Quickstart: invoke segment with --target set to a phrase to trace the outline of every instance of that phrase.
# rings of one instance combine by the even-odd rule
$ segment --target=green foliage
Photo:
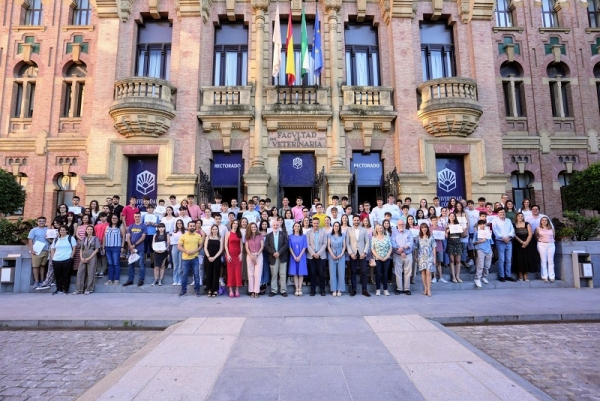
[[[600,212],[600,196],[598,196],[598,190],[600,187],[600,161],[591,165],[586,169],[580,172],[574,172],[573,176],[570,181],[569,185],[564,188],[565,194],[569,207],[575,210],[583,209],[586,210],[592,210]]]
[[[38,225],[36,220],[24,220],[20,218],[15,223],[5,218],[1,218],[0,221],[0,245],[23,245],[26,241],[30,230]]]
[[[553,219],[553,223],[555,228],[557,237],[565,240],[586,241],[592,240],[600,235],[600,218],[594,217],[587,217],[572,211],[563,212],[566,219],[563,223],[557,219]]]
[[[26,195],[24,190],[16,180],[14,176],[2,169],[0,169],[0,213],[6,215],[13,213],[24,205]]]

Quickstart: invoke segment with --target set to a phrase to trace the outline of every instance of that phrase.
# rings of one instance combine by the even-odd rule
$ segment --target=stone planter
[[[0,285],[0,293],[26,293],[30,291],[33,280],[31,264],[31,256],[28,250],[28,247],[24,245],[2,245],[0,248],[0,258],[3,262],[4,267],[4,259],[9,255],[20,254],[20,257],[16,261],[14,283],[4,283]]]
[[[555,264],[555,268],[557,276],[560,275],[560,279],[564,280],[567,287],[574,287],[573,265],[572,260],[572,253],[575,251],[582,251],[590,253],[593,266],[594,275],[593,282],[595,287],[600,287],[600,241],[556,241]],[[587,287],[587,283],[586,280],[581,280],[581,287]]]

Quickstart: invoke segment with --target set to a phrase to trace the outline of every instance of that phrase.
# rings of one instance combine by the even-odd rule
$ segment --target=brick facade
[[[60,187],[57,181],[64,174],[71,176],[71,187],[86,205],[94,198],[102,204],[106,195],[126,195],[128,155],[155,155],[159,157],[158,192],[160,199],[175,193],[179,197],[196,191],[198,170],[210,172],[213,151],[241,151],[245,162],[247,195],[265,194],[277,200],[277,160],[280,150],[268,147],[268,132],[283,129],[283,122],[267,122],[261,113],[270,105],[267,93],[271,84],[272,23],[275,16],[275,3],[264,0],[240,1],[95,0],[89,26],[71,26],[74,0],[43,1],[42,27],[21,26],[25,11],[23,0],[11,0],[0,3],[0,75],[0,163],[8,171],[27,175],[25,216],[53,215]],[[544,212],[556,216],[562,209],[558,174],[571,169],[581,170],[598,159],[599,106],[594,68],[600,57],[592,54],[591,46],[600,38],[600,29],[589,29],[586,4],[578,0],[560,1],[558,11],[559,29],[542,29],[541,9],[536,0],[511,1],[514,29],[496,29],[490,0],[476,0],[468,7],[460,1],[357,1],[327,0],[303,3],[311,26],[317,6],[321,20],[325,63],[321,84],[328,89],[325,109],[344,104],[342,89],[334,100],[331,89],[346,86],[344,25],[357,19],[358,14],[378,29],[380,87],[391,87],[393,114],[378,107],[355,110],[357,118],[340,116],[340,109],[332,110],[321,124],[309,107],[286,125],[326,131],[328,147],[316,151],[317,171],[324,167],[330,183],[328,195],[342,194],[353,151],[381,152],[385,175],[396,169],[399,180],[399,195],[431,199],[436,195],[435,155],[457,155],[464,158],[468,199],[482,195],[494,201],[513,189],[508,178],[520,168],[514,157],[527,156],[523,169],[532,176],[531,188]],[[166,18],[172,22],[170,84],[176,87],[174,116],[166,134],[125,136],[116,129],[110,111],[115,102],[115,81],[135,76],[138,25],[154,17]],[[483,112],[473,133],[436,136],[429,133],[418,114],[417,87],[423,83],[419,23],[432,17],[452,26],[457,77],[474,79],[477,86],[477,104]],[[246,105],[253,114],[247,117],[226,106],[212,113],[204,113],[203,89],[213,85],[213,60],[214,26],[231,18],[248,25],[248,85],[252,90]],[[521,48],[514,58],[522,70],[526,116],[515,129],[514,120],[506,116],[500,67],[509,57],[497,47],[508,37]],[[553,119],[546,68],[557,58],[543,50],[553,37],[566,49],[559,59],[569,70],[571,118]],[[87,66],[83,112],[79,118],[62,118],[65,72],[75,58]],[[23,65],[34,63],[37,68],[33,119],[15,119],[15,76]],[[279,3],[283,27],[290,11],[298,22],[300,1]],[[87,46],[86,52],[67,54],[67,44],[73,44],[77,35]],[[40,51],[20,51],[30,36]],[[262,42],[257,42],[257,20],[265,23]],[[254,57],[258,47],[263,48],[263,60]],[[343,161],[342,171],[334,162],[339,155]],[[10,165],[15,159],[26,159],[26,164]],[[329,68],[333,56],[339,69]],[[266,89],[256,93],[257,81]],[[334,72],[339,78],[332,82]]]

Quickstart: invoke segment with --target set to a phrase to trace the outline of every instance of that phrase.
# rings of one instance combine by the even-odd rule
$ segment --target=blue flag
[[[319,19],[318,10],[316,10],[316,17],[315,21],[313,38],[312,51],[311,51],[314,62],[314,72],[315,76],[320,76],[323,66],[322,43],[321,38],[320,23]]]

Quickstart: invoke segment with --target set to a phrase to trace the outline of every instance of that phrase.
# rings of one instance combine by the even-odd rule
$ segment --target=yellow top
[[[187,251],[194,251],[200,248],[203,244],[203,240],[202,236],[196,233],[191,234],[187,232],[181,235],[178,244],[182,245],[183,248]],[[199,252],[194,252],[196,253],[190,255],[185,253],[181,255],[183,260],[191,260],[198,257]]]
[[[321,228],[325,227],[325,219],[327,215],[324,213],[317,213],[313,215],[312,218],[318,218],[320,222],[319,227]]]

